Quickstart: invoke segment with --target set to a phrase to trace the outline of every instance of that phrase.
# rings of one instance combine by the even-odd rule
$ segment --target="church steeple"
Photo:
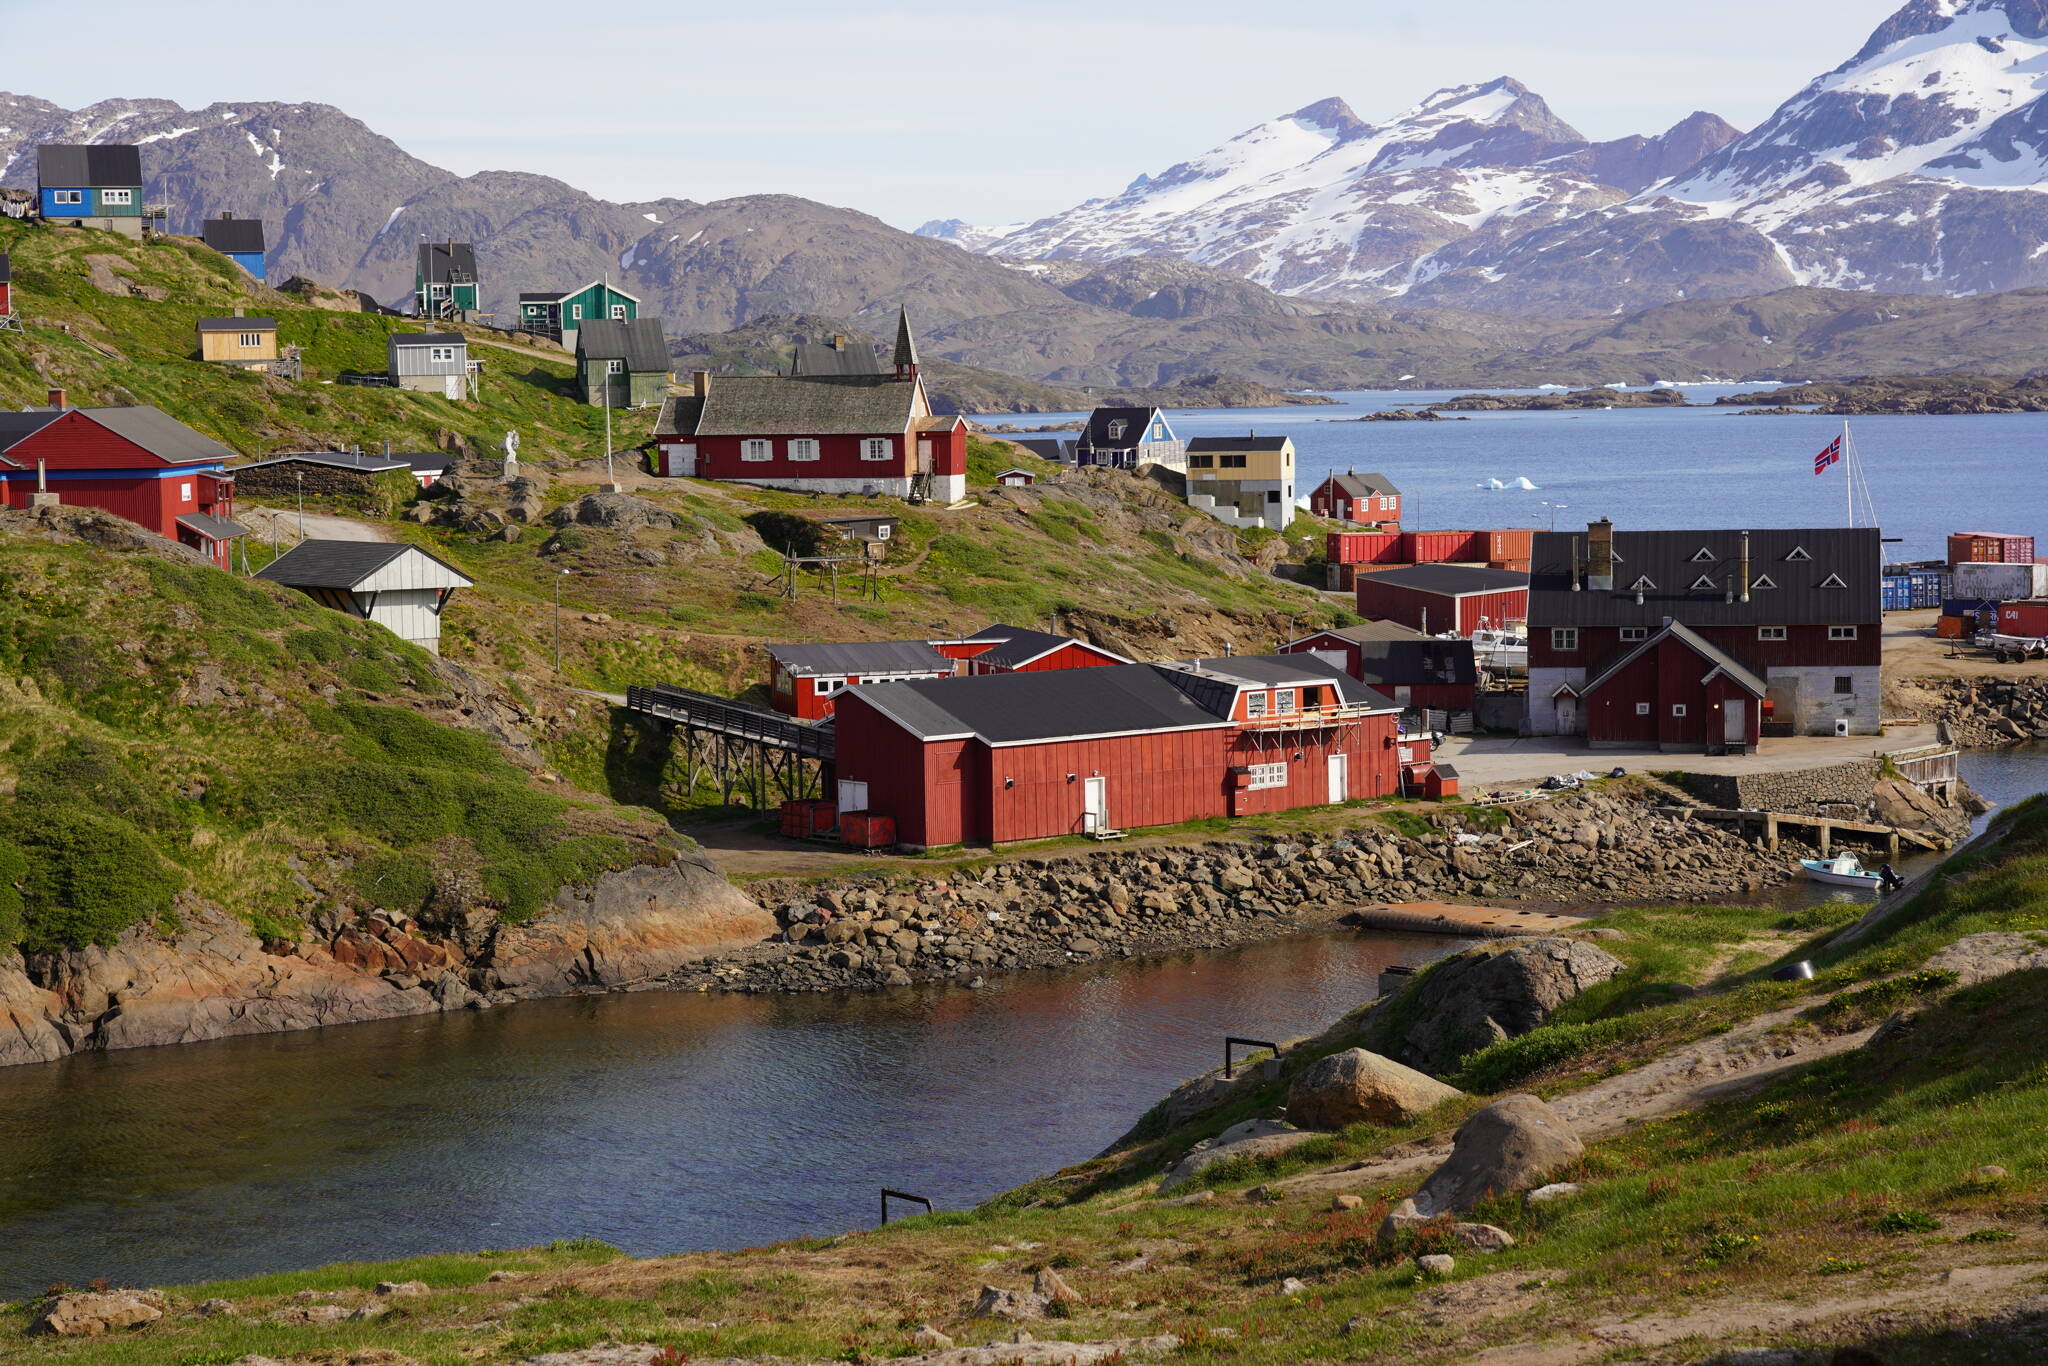
[[[899,310],[899,321],[894,353],[895,377],[900,380],[915,380],[918,374],[919,365],[916,346],[905,308]]]

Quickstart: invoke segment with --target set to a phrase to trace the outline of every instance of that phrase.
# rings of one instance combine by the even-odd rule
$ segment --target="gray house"
[[[467,352],[467,337],[454,333],[392,333],[388,339],[388,373],[395,386],[405,389],[441,393],[449,399],[460,399],[475,394],[475,382]]]
[[[1186,442],[1176,436],[1162,411],[1155,407],[1097,407],[1090,416],[1075,447],[1075,464],[1135,469],[1147,464],[1158,464],[1179,472],[1187,469]]]

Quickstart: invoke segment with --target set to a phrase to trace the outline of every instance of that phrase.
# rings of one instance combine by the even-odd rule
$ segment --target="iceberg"
[[[1538,488],[1526,476],[1519,476],[1507,486],[1518,490],[1527,490],[1532,491]]]

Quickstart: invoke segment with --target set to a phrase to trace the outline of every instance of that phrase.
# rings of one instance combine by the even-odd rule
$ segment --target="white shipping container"
[[[1965,562],[1954,565],[1954,581],[1950,596],[1959,599],[2001,602],[2048,596],[2048,565],[2024,563],[1981,563]]]

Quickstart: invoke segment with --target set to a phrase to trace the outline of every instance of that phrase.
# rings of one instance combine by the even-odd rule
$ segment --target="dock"
[[[1899,859],[1902,844],[1910,844],[1928,852],[1938,852],[1950,846],[1944,841],[1920,832],[1887,825],[1828,817],[1803,816],[1770,811],[1671,806],[1655,807],[1659,814],[1689,819],[1760,825],[1767,849],[1774,852],[1779,849],[1781,829],[1788,826],[1815,830],[1821,857],[1830,857],[1837,834],[1861,835],[1885,841],[1888,858]]]
[[[1400,903],[1384,903],[1360,907],[1349,913],[1344,919],[1360,928],[1393,932],[1433,934],[1459,938],[1506,938],[1540,934],[1573,928],[1588,917],[1566,912],[1546,912],[1427,901]]]

